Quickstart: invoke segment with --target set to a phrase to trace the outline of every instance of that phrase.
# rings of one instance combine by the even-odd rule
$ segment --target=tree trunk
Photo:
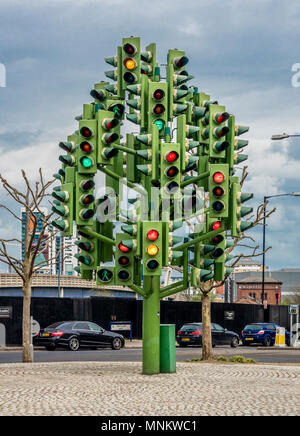
[[[22,331],[22,335],[23,355],[23,359],[22,359],[24,363],[31,363],[32,361],[31,350],[30,343],[31,345],[30,328],[30,315],[31,293],[31,281],[29,280],[23,283],[23,310]]]
[[[202,292],[202,300],[201,298],[202,304],[202,360],[213,360],[214,358],[212,348],[211,324],[210,309],[211,306],[209,293],[205,292]]]

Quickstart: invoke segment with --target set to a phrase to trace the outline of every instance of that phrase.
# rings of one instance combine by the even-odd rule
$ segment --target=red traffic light
[[[224,136],[229,132],[229,128],[226,126],[222,127],[218,127],[214,129],[214,133],[215,137],[220,138]]]
[[[128,54],[129,55],[133,55],[135,54],[137,50],[135,46],[133,44],[127,43],[125,44],[124,44],[123,48],[124,52]]]
[[[106,97],[106,93],[105,90],[100,90],[102,89],[96,90],[94,89],[90,91],[90,95],[94,98],[100,101],[104,101]]]
[[[224,182],[225,178],[224,174],[221,172],[215,172],[213,175],[213,180],[214,182],[219,184]]]
[[[165,96],[165,94],[164,90],[160,89],[156,89],[153,93],[153,99],[154,99],[158,101],[162,100]]]
[[[80,129],[80,134],[86,138],[89,138],[93,136],[93,131],[88,127],[85,126]]]
[[[171,163],[176,161],[177,160],[179,156],[177,152],[175,151],[171,151],[166,154],[165,159],[166,161]]]
[[[221,228],[221,223],[220,221],[216,221],[210,224],[210,229],[213,230],[217,230]]]
[[[151,241],[155,241],[159,236],[159,232],[157,231],[158,230],[152,229],[147,232],[147,239]]]
[[[229,116],[230,116],[228,112],[224,112],[222,113],[217,113],[215,116],[215,122],[219,124],[221,124],[221,123],[226,121],[227,119],[228,121]]]
[[[120,251],[125,252],[129,252],[130,250],[130,248],[121,243],[119,243],[118,247]]]

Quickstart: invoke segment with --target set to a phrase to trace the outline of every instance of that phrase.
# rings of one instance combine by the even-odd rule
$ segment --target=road
[[[73,352],[68,350],[60,349],[53,351],[38,349],[34,350],[34,362],[73,362],[77,361],[86,362],[98,361],[131,362],[142,362],[142,348],[126,348],[118,351],[107,349],[101,349],[95,350],[83,349]],[[234,355],[241,355],[255,360],[261,363],[290,363],[300,365],[300,350],[281,350],[273,348],[267,349],[259,349],[259,347],[238,347],[234,349],[230,347],[223,346],[214,348],[214,353],[215,357],[223,355],[227,357]],[[195,347],[190,347],[185,349],[177,348],[176,353],[177,362],[201,357],[201,348]],[[13,363],[22,362],[22,354],[20,350],[0,351],[0,363]]]

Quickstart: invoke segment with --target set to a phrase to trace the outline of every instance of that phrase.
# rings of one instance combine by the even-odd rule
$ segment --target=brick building
[[[262,301],[262,277],[247,277],[236,281],[237,289],[237,300],[247,296],[251,297],[255,300]],[[275,305],[279,305],[281,302],[281,290],[282,282],[271,277],[265,277],[264,284],[264,300],[266,300],[268,304]]]

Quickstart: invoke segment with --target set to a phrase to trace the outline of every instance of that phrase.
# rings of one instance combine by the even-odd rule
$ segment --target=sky
[[[162,1],[80,0],[30,0],[2,0],[0,4],[0,74],[5,66],[6,84],[0,76],[0,174],[22,190],[21,168],[25,170],[31,181],[37,180],[39,166],[47,179],[58,169],[59,142],[78,128],[74,116],[82,113],[82,105],[91,101],[89,93],[95,83],[106,79],[103,72],[112,69],[103,58],[115,55],[117,47],[125,36],[140,36],[142,47],[156,41],[158,62],[165,65],[168,49],[173,48],[184,50],[190,61],[187,70],[196,77],[190,83],[209,94],[235,116],[238,124],[250,126],[249,132],[240,138],[250,140],[245,152],[249,157],[247,161],[249,175],[242,190],[255,193],[251,205],[255,208],[263,202],[263,197],[300,191],[300,137],[289,138],[283,141],[270,141],[271,135],[281,133],[300,134],[300,88],[296,74],[299,62],[300,4],[295,0],[254,0],[247,2],[240,0],[223,1],[217,0]],[[276,207],[276,211],[268,221],[266,244],[273,247],[266,255],[266,263],[272,270],[287,267],[300,268],[298,221],[300,217],[300,197],[271,198],[269,208]],[[19,223],[13,221],[4,210],[0,208],[0,237],[6,238],[20,233]],[[262,244],[262,225],[249,233],[255,240],[255,245]],[[4,191],[0,189],[0,202],[15,207],[8,199]]]

